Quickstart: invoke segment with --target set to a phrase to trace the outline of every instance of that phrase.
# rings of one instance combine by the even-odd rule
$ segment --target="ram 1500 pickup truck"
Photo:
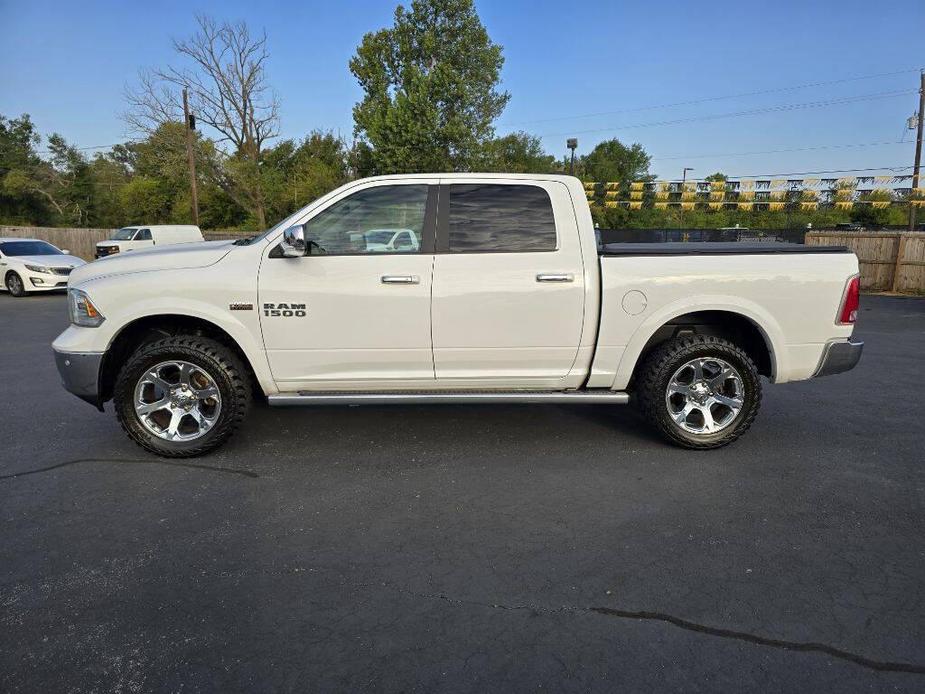
[[[243,422],[254,393],[262,393],[271,405],[451,403],[636,403],[668,441],[693,449],[711,449],[730,443],[751,426],[759,407],[762,375],[776,384],[846,371],[858,363],[863,343],[850,341],[858,307],[858,259],[844,248],[729,244],[623,244],[599,247],[582,183],[572,177],[548,175],[424,174],[379,177],[351,182],[316,200],[256,238],[172,246],[111,256],[73,270],[69,280],[70,325],[52,344],[65,388],[101,409],[110,398],[122,427],[140,446],[166,457],[194,456],[219,446]]]

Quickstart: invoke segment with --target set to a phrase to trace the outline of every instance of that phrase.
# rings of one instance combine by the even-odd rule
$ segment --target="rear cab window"
[[[557,250],[557,234],[551,199],[546,190],[536,185],[503,184],[449,184],[444,187],[448,198],[443,214],[445,218],[442,251],[452,253],[475,253],[498,252],[504,253],[545,252]]]

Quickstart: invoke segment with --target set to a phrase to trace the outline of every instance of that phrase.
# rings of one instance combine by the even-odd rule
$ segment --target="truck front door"
[[[270,367],[282,390],[381,389],[433,384],[430,310],[437,181],[417,178],[406,182],[377,182],[347,193],[311,217],[306,224],[306,239],[312,242],[311,255],[297,258],[274,257],[272,251],[262,261],[258,281],[261,327]],[[388,240],[398,229],[413,232],[416,243],[392,246],[368,240],[383,232]]]
[[[585,284],[577,223],[567,186],[557,181],[492,181],[456,183],[447,180],[441,185],[432,305],[435,372],[440,386],[554,387],[562,383],[576,359],[582,331]]]

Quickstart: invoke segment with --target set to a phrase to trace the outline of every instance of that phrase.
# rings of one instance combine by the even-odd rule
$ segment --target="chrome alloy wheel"
[[[213,378],[200,367],[185,361],[166,361],[158,364],[145,372],[137,382],[134,393],[134,407],[139,420],[146,430],[159,438],[169,441],[188,441],[198,439],[207,433],[217,421],[221,410],[221,395]]]
[[[680,367],[670,379],[666,391],[665,400],[670,416],[685,431],[694,434],[714,434],[724,429],[734,421],[744,405],[744,387],[742,377],[735,367],[722,359],[708,357],[692,359]]]

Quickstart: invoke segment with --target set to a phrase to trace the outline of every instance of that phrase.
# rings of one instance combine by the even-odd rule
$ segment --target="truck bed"
[[[849,248],[842,246],[808,246],[800,244],[768,243],[706,242],[670,242],[668,243],[617,243],[605,244],[599,248],[599,255],[607,257],[616,256],[675,256],[698,255],[756,255],[779,254],[817,254],[850,253]]]

